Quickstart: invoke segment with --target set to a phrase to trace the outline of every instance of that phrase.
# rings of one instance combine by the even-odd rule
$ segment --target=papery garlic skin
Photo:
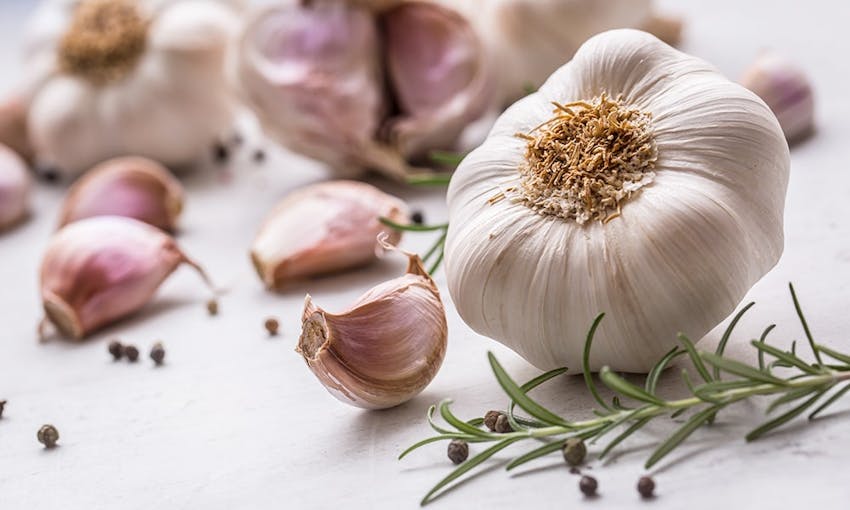
[[[107,161],[90,170],[77,181],[69,190],[65,198],[60,215],[59,226],[83,219],[98,216],[123,216],[139,220],[171,233],[176,230],[178,218],[183,208],[183,188],[179,181],[163,166],[149,159],[136,157],[124,157]]]
[[[425,158],[431,149],[452,149],[461,130],[484,112],[492,92],[482,47],[468,23],[454,11],[429,2],[400,2],[385,9],[376,9],[367,2],[344,2],[333,0],[306,2],[287,0],[257,14],[244,28],[235,72],[245,100],[258,115],[267,134],[285,146],[330,165],[339,175],[374,170],[401,181],[417,170],[414,160]]]
[[[376,236],[386,234],[390,243],[395,244],[401,239],[401,233],[380,223],[379,218],[384,217],[398,223],[409,224],[409,210],[404,202],[368,184],[354,181],[330,181],[308,186],[295,191],[283,199],[266,218],[252,246],[251,257],[258,274],[269,289],[283,289],[293,281],[361,266],[376,260]]]
[[[47,0],[31,23],[25,54],[28,63],[29,133],[40,166],[55,168],[62,176],[73,177],[105,159],[132,154],[151,158],[171,167],[191,165],[230,129],[237,102],[225,74],[226,53],[238,30],[240,2],[224,0]],[[80,47],[75,60],[69,60],[64,53],[74,28],[74,15],[86,5],[123,5],[137,13],[138,21],[117,26],[107,40],[116,45],[113,51],[126,52],[128,64],[113,68],[103,63],[104,72],[94,73],[97,67],[74,69],[74,62],[84,62]],[[121,33],[135,33],[140,47],[120,47]]]
[[[517,102],[500,117],[487,140],[459,165],[448,190],[450,223],[445,252],[446,281],[459,314],[475,331],[504,343],[541,370],[564,366],[579,372],[586,333],[597,313],[607,313],[594,338],[589,367],[595,371],[605,365],[619,371],[644,372],[676,343],[680,331],[696,341],[730,314],[752,285],[777,263],[783,249],[783,212],[790,165],[789,150],[776,118],[758,96],[724,78],[710,64],[672,49],[649,34],[633,30],[613,30],[594,37],[581,47],[572,61],[555,72],[537,92]],[[535,135],[553,116],[553,103],[587,102],[606,94],[628,108],[647,113],[655,155],[652,180],[624,197],[609,219],[580,222],[533,211],[523,199],[519,169],[525,164],[529,140],[516,135]]]
[[[27,162],[31,162],[34,156],[33,150],[29,141],[26,122],[27,112],[27,106],[22,97],[13,96],[8,98],[4,101],[0,101],[0,145],[4,145],[14,151]]]
[[[181,251],[173,238],[154,227],[130,218],[111,216],[101,216],[72,223],[58,231],[51,239],[41,264],[41,294],[46,315],[62,334],[73,339],[79,339],[138,310],[148,302],[164,280],[183,263],[187,264],[200,271],[205,280],[204,272]]]
[[[447,323],[439,292],[417,256],[411,254],[407,274],[376,286],[363,295],[346,311],[340,314],[330,314],[314,304],[310,295],[306,297],[302,320],[302,332],[296,351],[303,356],[308,366],[333,396],[344,403],[367,409],[384,409],[402,404],[421,392],[436,375],[445,356],[447,341]]]
[[[27,215],[29,204],[29,198],[31,186],[31,180],[25,162],[12,150],[0,144],[0,232],[17,224]]]
[[[761,97],[776,115],[786,137],[791,142],[798,141],[813,131],[815,109],[813,88],[809,79],[803,71],[783,57],[775,53],[764,53],[748,68],[740,83]]]

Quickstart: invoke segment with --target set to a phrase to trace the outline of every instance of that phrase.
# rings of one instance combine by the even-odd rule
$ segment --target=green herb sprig
[[[712,423],[719,412],[734,403],[757,396],[775,396],[766,409],[767,414],[785,406],[784,412],[758,426],[746,435],[746,441],[755,440],[811,409],[809,420],[814,419],[850,390],[850,356],[815,342],[801,308],[793,286],[789,285],[794,306],[815,359],[813,364],[796,355],[795,344],[789,352],[769,345],[766,338],[775,325],[768,326],[759,338],[749,342],[758,353],[758,365],[750,365],[724,356],[724,350],[736,325],[753,303],[748,304],[734,316],[714,352],[698,351],[687,336],[679,334],[680,346],[673,348],[658,361],[648,374],[642,387],[627,381],[606,366],[598,374],[602,383],[616,394],[610,403],[602,398],[590,373],[589,360],[594,335],[605,314],[597,315],[587,335],[583,353],[582,367],[587,388],[601,408],[594,411],[596,418],[575,421],[559,416],[528,395],[531,390],[566,372],[566,368],[549,371],[521,385],[513,380],[491,352],[487,355],[497,381],[510,399],[506,415],[513,431],[505,433],[492,432],[482,428],[482,418],[465,421],[452,414],[450,399],[428,409],[427,421],[437,434],[416,443],[400,454],[399,460],[422,446],[439,441],[457,439],[473,443],[492,443],[489,447],[464,462],[436,484],[420,502],[424,505],[451,489],[450,485],[500,451],[516,443],[531,440],[540,443],[536,447],[512,459],[505,467],[510,470],[548,454],[561,450],[567,438],[578,437],[593,443],[618,430],[597,456],[603,458],[622,442],[654,419],[664,416],[675,417],[691,411],[689,418],[665,440],[658,445],[645,463],[647,469],[655,465],[703,425]],[[682,370],[682,378],[690,396],[681,399],[669,400],[655,392],[660,375],[676,357],[689,356],[701,380],[698,384],[692,382],[687,371]],[[439,425],[433,417],[437,411],[450,428]],[[776,372],[776,368],[790,369],[781,375]],[[517,406],[528,416],[515,414]],[[734,377],[725,380],[723,374]]]
[[[440,232],[439,236],[434,243],[422,257],[423,264],[427,264],[432,261],[427,270],[429,274],[433,275],[439,267],[443,260],[444,256],[444,248],[448,230],[448,224],[426,225],[417,225],[415,224],[405,225],[397,223],[385,217],[380,217],[379,220],[382,224],[399,231],[420,232]]]

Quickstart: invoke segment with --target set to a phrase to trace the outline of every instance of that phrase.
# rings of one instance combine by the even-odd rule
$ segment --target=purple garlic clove
[[[26,215],[28,211],[31,180],[25,163],[15,152],[3,145],[0,145],[0,231],[5,230],[21,221]]]

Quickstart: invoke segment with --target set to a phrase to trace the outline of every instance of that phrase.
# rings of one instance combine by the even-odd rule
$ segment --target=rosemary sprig
[[[440,232],[440,235],[434,243],[422,257],[423,264],[427,264],[432,261],[427,270],[429,274],[433,275],[439,267],[443,260],[444,256],[444,247],[448,230],[448,224],[426,225],[414,225],[416,224],[405,225],[397,223],[385,217],[380,217],[379,220],[382,224],[399,231],[420,232],[418,233],[429,232]]]
[[[645,464],[647,469],[658,463],[700,427],[712,423],[718,413],[734,403],[758,396],[776,396],[766,410],[768,414],[779,408],[790,406],[785,412],[755,428],[746,435],[746,441],[755,440],[792,420],[817,404],[833,389],[837,389],[808,415],[811,421],[850,390],[850,356],[815,342],[791,285],[792,300],[814,356],[814,363],[802,359],[795,350],[785,351],[767,344],[766,336],[775,326],[769,326],[759,338],[749,344],[758,351],[758,365],[750,365],[724,356],[724,350],[741,316],[751,307],[751,302],[733,317],[715,353],[697,351],[693,343],[684,335],[679,335],[680,347],[675,347],[663,356],[647,375],[643,387],[632,384],[604,366],[599,373],[599,380],[616,395],[612,403],[605,402],[590,375],[589,361],[594,334],[605,314],[600,314],[594,321],[587,336],[582,363],[587,388],[601,408],[594,410],[596,418],[574,421],[561,416],[529,396],[529,392],[543,383],[565,373],[567,369],[563,368],[547,372],[522,385],[514,381],[492,353],[488,353],[489,362],[498,383],[510,398],[507,415],[513,428],[512,432],[498,433],[481,428],[481,419],[465,421],[455,416],[450,409],[451,400],[445,400],[428,411],[428,422],[437,434],[413,445],[400,455],[400,459],[422,446],[444,440],[459,439],[474,443],[493,443],[489,447],[462,463],[433,487],[420,502],[424,506],[452,488],[452,483],[482,464],[498,452],[516,443],[532,440],[536,447],[508,461],[506,469],[510,470],[540,457],[559,451],[568,437],[579,437],[593,443],[617,428],[625,428],[598,453],[601,459],[623,441],[654,419],[663,416],[676,417],[690,410],[691,416],[652,452]],[[671,401],[655,392],[661,372],[676,358],[688,355],[703,381],[695,386],[683,369],[683,378],[691,396]],[[432,418],[437,410],[450,428],[441,427]],[[791,371],[781,376],[774,372],[775,367],[786,367]],[[515,415],[516,406],[526,412],[527,418]],[[825,365],[822,354],[838,362]],[[635,407],[626,407],[620,401],[632,402]],[[723,373],[733,378],[720,379]]]

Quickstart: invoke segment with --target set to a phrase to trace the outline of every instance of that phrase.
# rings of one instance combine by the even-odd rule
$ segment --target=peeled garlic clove
[[[33,150],[31,146],[27,132],[27,122],[26,124],[27,111],[25,103],[22,98],[14,97],[6,100],[0,103],[0,145],[4,145],[13,150],[25,160],[31,162],[33,158]]]
[[[436,375],[444,358],[447,344],[447,324],[444,310],[436,285],[424,269],[418,255],[409,255],[409,266],[405,275],[374,287],[356,301],[351,308],[340,314],[329,314],[314,304],[310,296],[306,297],[302,320],[302,331],[296,351],[303,356],[308,366],[332,395],[341,401],[359,407],[370,409],[389,408],[408,401],[424,389]]]
[[[373,140],[387,107],[382,90],[384,77],[379,59],[380,51],[378,28],[370,12],[364,8],[336,1],[319,0],[311,2],[290,2],[262,11],[246,24],[239,49],[238,70],[239,82],[243,92],[269,134],[287,147],[335,167],[363,166],[364,152],[372,152]]]
[[[258,274],[268,288],[281,289],[291,281],[364,265],[376,259],[376,236],[384,232],[393,244],[399,241],[401,233],[380,223],[378,218],[386,217],[395,222],[405,224],[409,222],[408,208],[401,200],[385,193],[368,184],[352,181],[330,181],[309,186],[291,193],[278,204],[264,222],[252,246],[251,257]]]
[[[41,265],[41,295],[46,316],[64,336],[79,339],[138,310],[147,303],[164,280],[183,263],[187,264],[197,270],[209,286],[209,281],[202,269],[184,254],[173,238],[154,227],[130,218],[111,216],[101,216],[75,222],[59,230],[51,239]]]
[[[65,199],[60,216],[60,227],[72,222],[95,216],[122,216],[136,219],[166,231],[173,232],[183,206],[183,189],[179,181],[163,166],[149,159],[137,157],[126,157],[111,160],[98,165],[83,176],[71,187]]]
[[[421,157],[434,148],[450,149],[455,147],[457,138],[466,125],[481,116],[489,103],[493,89],[486,65],[483,47],[469,23],[456,11],[426,2],[404,2],[382,13],[380,20],[385,34],[386,66],[395,102],[400,111],[388,120],[388,139],[406,157]]]
[[[16,224],[26,216],[29,205],[30,179],[26,165],[18,155],[10,149],[0,144],[0,231]]]
[[[776,116],[788,141],[796,141],[811,133],[814,128],[814,100],[812,86],[807,76],[796,66],[780,55],[773,53],[767,53],[760,56],[743,76],[741,83],[764,100]]]

